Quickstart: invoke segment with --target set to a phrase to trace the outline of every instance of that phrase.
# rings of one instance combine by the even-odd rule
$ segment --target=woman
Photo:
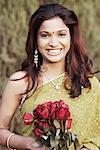
[[[30,126],[24,125],[23,117],[25,113],[29,113],[33,111],[38,105],[49,101],[53,101],[63,99],[69,106],[71,112],[72,118],[72,130],[77,136],[79,140],[80,145],[80,149],[85,150],[89,149],[92,150],[98,150],[100,147],[99,121],[98,123],[99,111],[98,106],[100,98],[100,89],[99,82],[93,74],[92,63],[87,55],[80,35],[78,19],[74,12],[58,4],[50,4],[42,6],[32,15],[29,26],[29,30],[26,45],[27,58],[22,64],[22,70],[15,73],[10,77],[4,91],[1,104],[0,111],[0,144],[9,148],[16,149],[29,149],[33,150],[44,149],[49,149],[45,146],[36,146],[35,139],[32,135],[32,129]],[[11,121],[14,114],[19,106],[21,106],[20,113],[21,118],[20,129],[18,134],[14,134],[9,130]]]

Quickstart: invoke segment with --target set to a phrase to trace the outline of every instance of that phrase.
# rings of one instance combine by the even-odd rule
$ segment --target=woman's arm
[[[20,149],[28,149],[35,150],[33,143],[34,143],[34,139],[32,137],[28,137],[22,136],[15,134],[12,136],[9,136],[12,134],[10,130],[10,124],[14,114],[15,113],[17,108],[19,105],[21,97],[21,93],[25,92],[25,91],[27,88],[27,84],[28,84],[26,79],[24,78],[20,80],[12,81],[12,79],[19,79],[25,75],[25,72],[18,72],[14,74],[13,74],[8,81],[4,90],[2,97],[2,99],[0,107],[0,145],[4,146],[8,146],[7,145],[7,139],[10,137],[10,139],[8,141],[10,143],[8,143],[11,148]],[[37,148],[37,150],[38,150],[41,148]],[[41,149],[42,150],[42,147]]]
[[[11,137],[11,138],[9,142],[9,146],[13,149],[27,149],[28,150],[29,149],[30,150],[34,148],[33,146],[34,140],[30,137],[26,137],[15,134]],[[0,145],[5,146],[7,146],[7,139],[9,136],[10,134],[11,136],[11,132],[9,130],[5,129],[0,129]]]

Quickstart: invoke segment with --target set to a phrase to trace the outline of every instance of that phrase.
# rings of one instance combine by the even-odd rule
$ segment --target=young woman
[[[26,49],[27,57],[22,64],[22,70],[15,73],[10,77],[4,91],[0,108],[0,145],[5,146],[12,149],[26,149],[35,150],[50,149],[45,146],[36,146],[35,138],[33,138],[33,128],[29,125],[24,126],[23,116],[27,113],[32,113],[35,108],[40,104],[50,101],[54,102],[55,101],[63,100],[69,107],[71,114],[72,120],[72,124],[71,131],[75,133],[79,141],[80,147],[79,149],[86,150],[99,150],[100,146],[99,114],[100,94],[100,87],[99,82],[93,73],[92,63],[85,51],[85,50],[80,33],[79,27],[79,23],[77,17],[73,11],[58,4],[50,4],[42,6],[32,15],[29,26],[29,30],[26,45]],[[17,134],[10,132],[10,125],[14,114],[20,105],[20,129]],[[69,149],[74,150],[73,146]]]

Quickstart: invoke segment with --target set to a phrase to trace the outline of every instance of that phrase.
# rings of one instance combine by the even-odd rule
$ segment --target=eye
[[[50,36],[46,33],[41,33],[41,37],[44,38],[46,38]]]
[[[68,34],[64,33],[59,33],[58,36],[60,37],[64,37]]]

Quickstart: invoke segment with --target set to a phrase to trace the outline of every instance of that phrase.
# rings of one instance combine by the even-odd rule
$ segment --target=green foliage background
[[[82,33],[88,48],[88,52],[90,55],[94,63],[94,66],[95,70],[100,69],[99,67],[100,59],[99,61],[100,51],[100,12],[99,8],[100,4],[100,0],[36,0],[8,0],[0,0],[0,96],[1,98],[3,88],[5,85],[7,78],[14,72],[18,69],[20,69],[20,65],[26,54],[25,53],[25,45],[28,29],[28,23],[31,15],[38,7],[40,5],[44,3],[48,3],[57,2],[66,6],[74,10],[78,16],[79,17]],[[99,79],[100,79],[100,75],[97,75]]]

